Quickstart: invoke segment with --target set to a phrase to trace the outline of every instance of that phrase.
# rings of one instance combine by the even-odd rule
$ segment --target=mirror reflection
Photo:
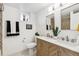
[[[59,15],[60,15],[60,19],[59,18],[57,18],[57,13],[56,12],[52,13],[51,15],[47,16],[47,20],[46,20],[47,22],[46,23],[49,21],[50,21],[50,24],[51,24],[51,29],[52,29],[57,26],[56,25],[61,25],[59,27],[61,30],[75,30],[76,31],[76,30],[79,30],[78,28],[79,27],[79,4],[78,3],[70,6],[63,9],[60,9],[59,13],[60,12],[60,14],[58,14],[58,17],[59,17]],[[57,24],[58,20],[60,23]],[[55,17],[56,17],[56,18]],[[57,19],[56,18],[57,18]]]
[[[55,23],[54,14],[47,16],[46,23],[46,30],[51,30],[55,27]]]

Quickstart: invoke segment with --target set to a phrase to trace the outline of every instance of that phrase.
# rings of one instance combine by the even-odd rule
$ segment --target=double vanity
[[[76,44],[67,42],[60,40],[52,38],[42,36],[38,36],[36,37],[37,41],[37,56],[79,56],[79,44]]]

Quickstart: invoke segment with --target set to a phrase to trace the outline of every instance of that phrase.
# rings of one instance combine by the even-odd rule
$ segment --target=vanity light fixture
[[[23,14],[20,14],[20,20],[23,21]]]
[[[21,21],[27,21],[25,22],[29,21],[30,17],[29,18],[29,14],[25,14],[21,13],[20,18]]]
[[[21,14],[20,16],[20,20],[23,21],[27,20],[26,19],[26,15],[25,14]]]
[[[26,19],[26,17],[23,13],[23,21],[27,20]]]

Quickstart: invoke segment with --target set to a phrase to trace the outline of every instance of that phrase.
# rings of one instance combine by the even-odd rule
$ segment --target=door
[[[2,4],[0,2],[0,55],[2,55]]]

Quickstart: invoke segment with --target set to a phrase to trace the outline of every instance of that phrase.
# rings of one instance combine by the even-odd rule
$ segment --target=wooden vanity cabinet
[[[37,56],[58,56],[58,46],[54,44],[48,42],[40,39],[37,39]]]
[[[75,52],[71,50],[57,45],[43,40],[39,39],[37,39],[37,56],[79,56],[79,53]]]
[[[57,47],[60,47],[56,45],[48,42],[48,55],[51,56],[58,56],[59,54],[59,48]]]
[[[59,48],[60,54],[60,56],[79,56],[79,53],[73,51],[63,47],[61,47]]]
[[[48,54],[48,42],[47,42],[43,40],[37,39],[37,55],[40,56],[47,56]]]

